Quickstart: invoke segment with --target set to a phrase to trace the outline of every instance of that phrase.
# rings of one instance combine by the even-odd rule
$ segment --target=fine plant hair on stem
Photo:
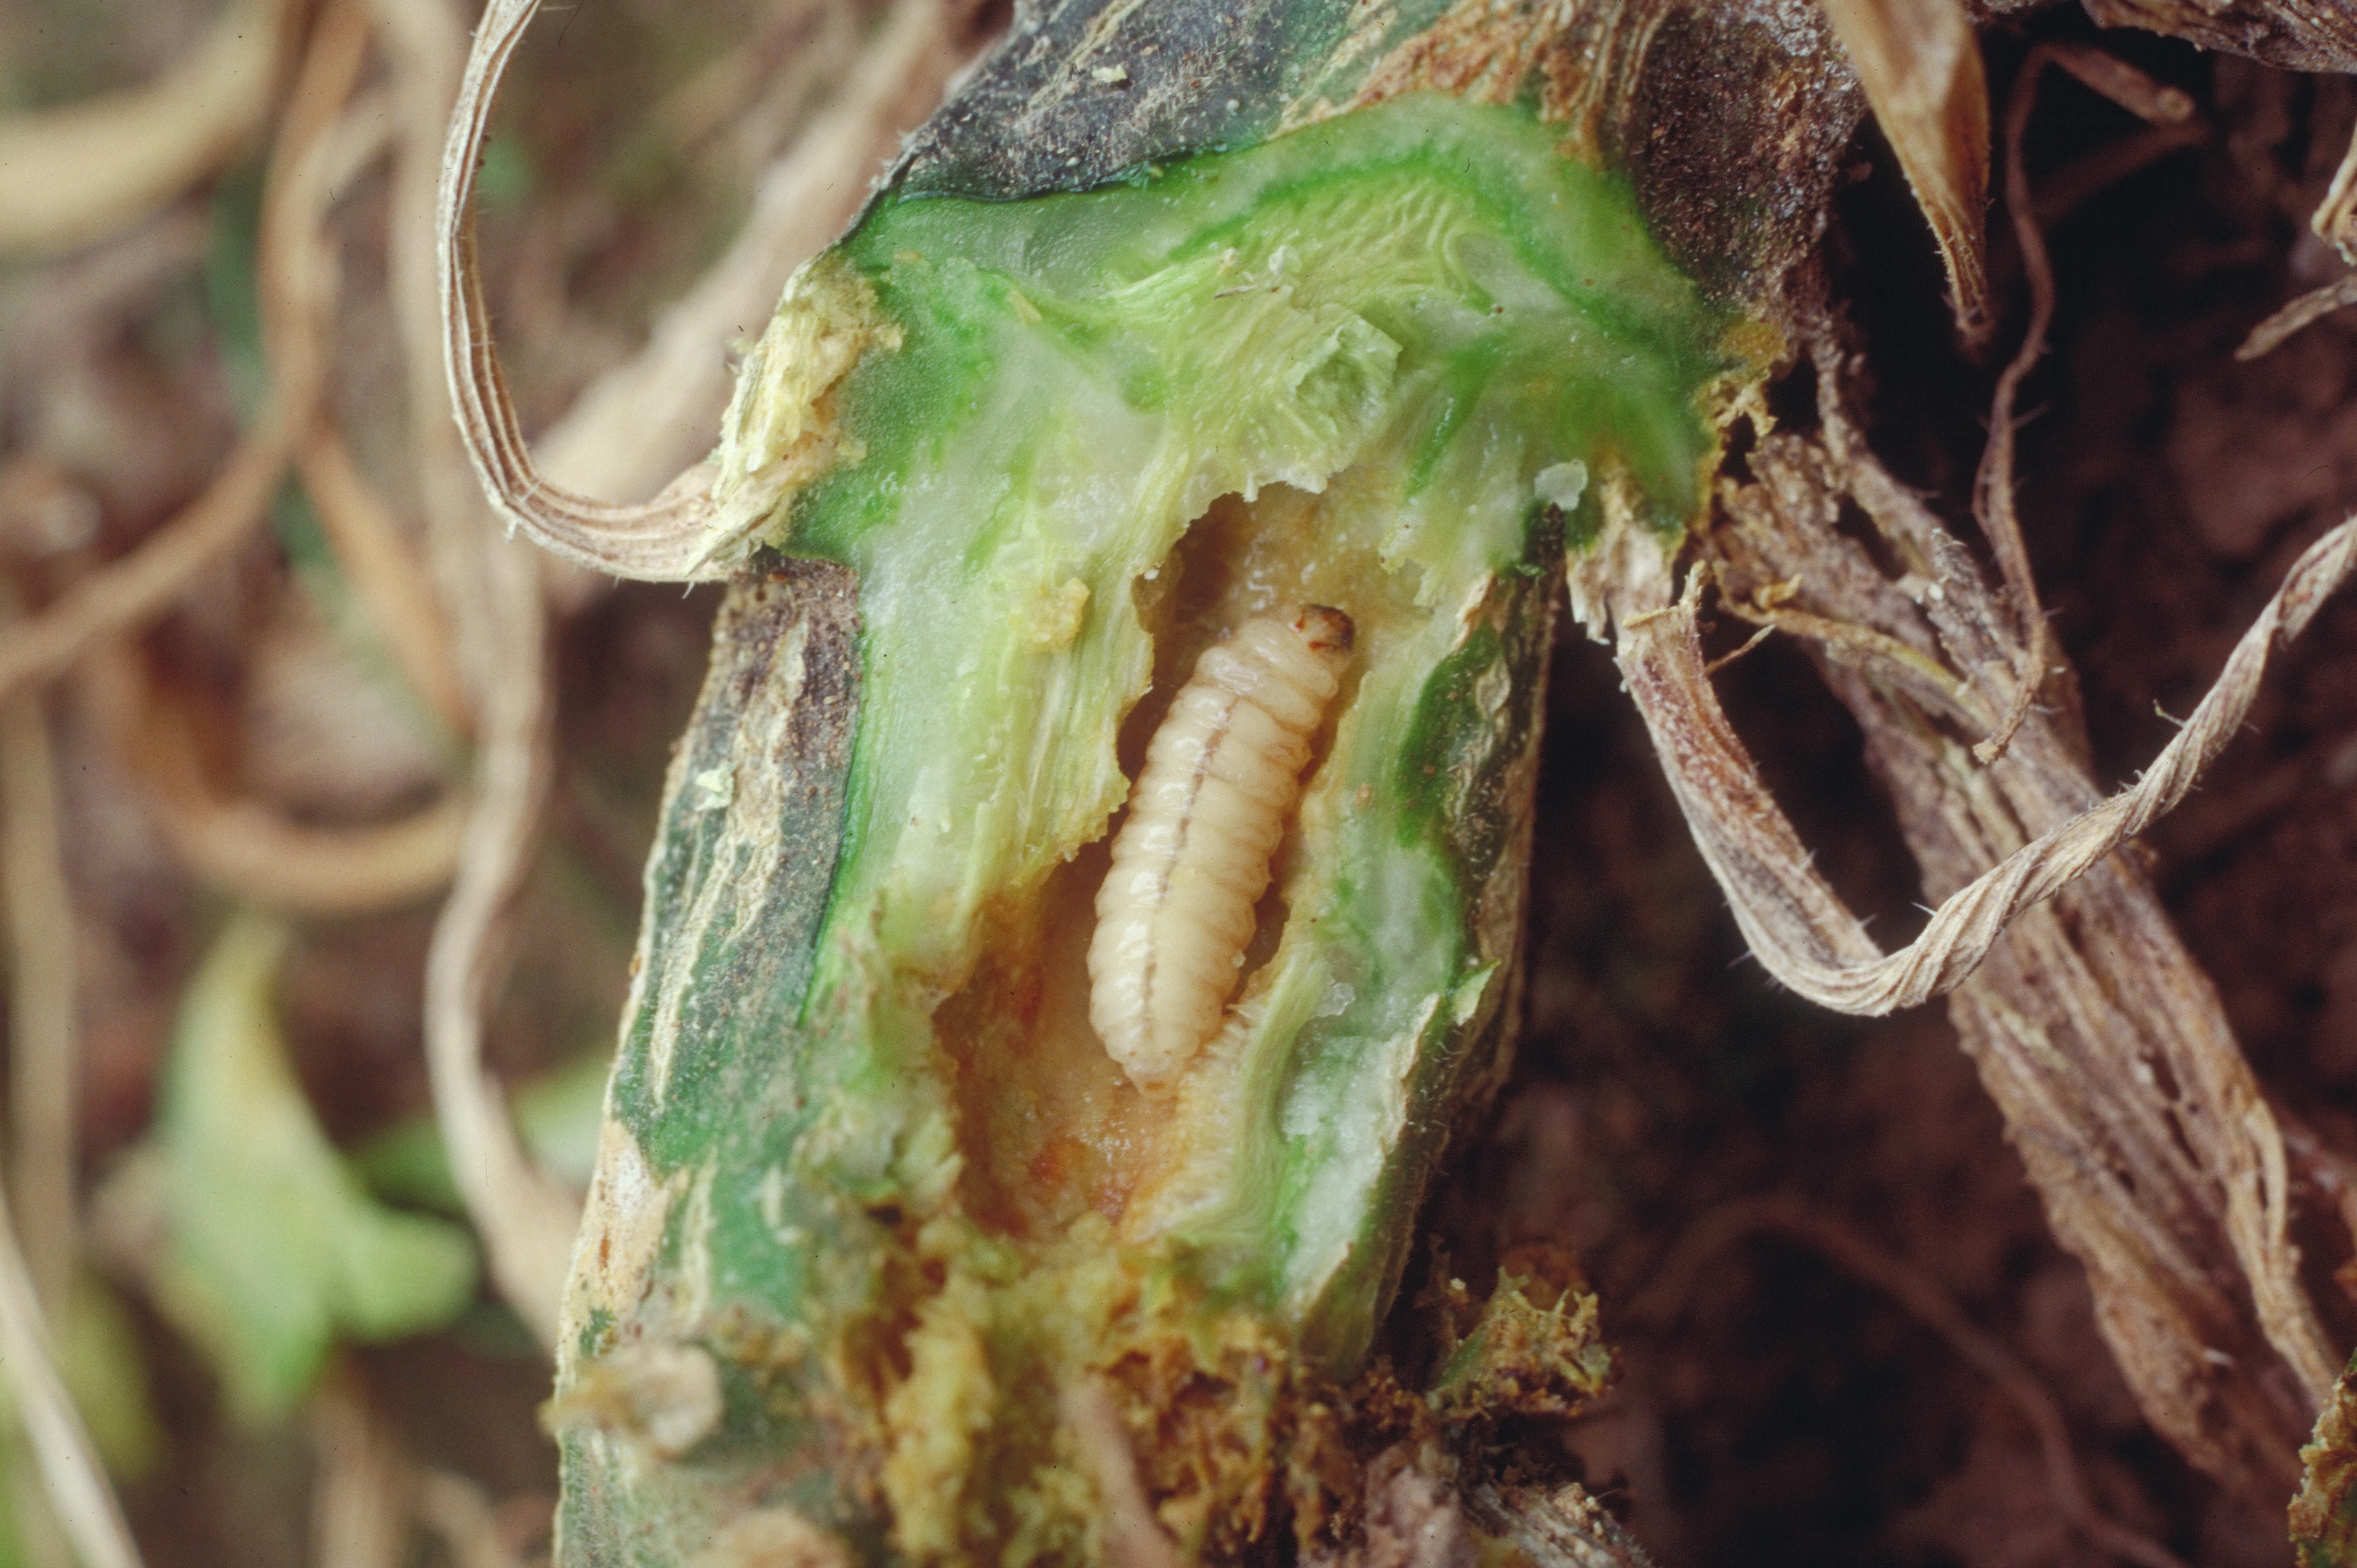
[[[0,698],[62,673],[99,639],[131,630],[162,615],[195,577],[242,541],[260,522],[315,418],[325,379],[322,323],[334,285],[332,262],[307,238],[333,188],[332,169],[350,156],[331,134],[359,75],[369,38],[365,19],[352,4],[329,5],[315,29],[273,152],[265,186],[256,266],[271,384],[265,409],[202,494],[123,558],[76,586],[38,614],[0,632]]]
[[[434,295],[436,231],[427,175],[456,94],[462,33],[445,0],[371,0],[393,64],[402,125],[391,256],[396,312],[407,369],[415,454],[428,512],[428,542],[470,691],[477,742],[475,800],[461,842],[457,873],[426,953],[425,1024],[430,1086],[457,1186],[484,1241],[491,1277],[544,1347],[553,1347],[563,1283],[580,1210],[576,1198],[535,1165],[522,1147],[501,1090],[482,1063],[486,1017],[504,975],[513,914],[532,863],[554,766],[545,612],[535,559],[516,542],[500,538],[468,474],[441,388],[442,328]]]
[[[1994,1382],[2020,1412],[2037,1438],[2050,1495],[2060,1516],[2092,1545],[2142,1568],[2187,1568],[2182,1560],[2158,1542],[2108,1516],[2091,1498],[2060,1404],[2023,1361],[1995,1336],[1975,1324],[1930,1274],[1863,1236],[1843,1219],[1791,1196],[1773,1195],[1737,1200],[1705,1216],[1684,1235],[1631,1311],[1670,1325],[1683,1307],[1703,1264],[1717,1252],[1749,1235],[1773,1232],[1803,1242],[1853,1276],[1890,1296],[1945,1340],[1957,1355]]]
[[[2290,1193],[2282,1137],[2207,981],[2185,951],[2144,876],[2117,855],[2101,859],[2051,906],[2018,913],[1951,1001],[1952,1016],[2044,1202],[2056,1239],[2086,1267],[2100,1326],[2147,1418],[2197,1464],[2255,1497],[2278,1496],[2318,1386],[2332,1370],[2287,1235]],[[2041,854],[2088,822],[2097,795],[2074,732],[2055,716],[2033,712],[2004,760],[1985,768],[1969,749],[1998,712],[2016,647],[2008,616],[1954,538],[1867,454],[1839,405],[1840,354],[1819,341],[1822,438],[1770,435],[1750,460],[1759,482],[1722,490],[1726,521],[1710,537],[1735,613],[1802,636],[1867,736],[1869,760],[1888,784],[1931,897],[1964,886],[1994,857]],[[1856,499],[1902,565],[1894,580],[1836,526],[1843,498]],[[2246,703],[2272,620],[2262,620],[2220,687]],[[1788,906],[1763,918],[1788,940],[1821,940]],[[2232,728],[2217,692],[2196,718],[2220,744]],[[1779,884],[1727,884],[1743,918]],[[2320,567],[2296,618],[2311,613],[2332,573]],[[2346,562],[2347,524],[2318,548]],[[1799,853],[1779,817],[1782,851]]]

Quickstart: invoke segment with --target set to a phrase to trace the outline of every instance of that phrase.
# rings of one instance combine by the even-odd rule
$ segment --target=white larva
[[[1256,616],[1203,654],[1152,739],[1096,902],[1097,922],[1089,954],[1092,1020],[1108,1052],[1141,1089],[1167,1088],[1216,1032],[1254,927],[1254,908],[1270,882],[1273,857],[1300,796],[1302,769],[1349,661],[1354,629],[1348,615],[1325,606],[1301,606],[1291,612]]]

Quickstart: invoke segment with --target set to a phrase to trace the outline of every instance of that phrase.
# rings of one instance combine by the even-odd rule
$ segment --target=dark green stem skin
[[[1419,0],[1356,7],[1318,0],[1235,0],[1129,5],[1101,0],[1047,0],[1020,6],[1006,40],[908,145],[887,189],[993,200],[1103,188],[1195,152],[1253,146],[1316,113],[1383,89],[1383,70],[1424,47],[1470,79],[1495,57],[1518,58],[1523,70],[1456,90],[1493,102],[1543,101],[1584,156],[1624,172],[1635,185],[1653,231],[1680,267],[1716,296],[1759,317],[1779,315],[1792,271],[1813,252],[1822,230],[1825,193],[1864,107],[1859,86],[1813,0],[1589,0],[1572,7],[1543,0],[1482,1],[1482,35],[1449,37],[1471,7]],[[1118,64],[1119,81],[1096,78]]]
[[[631,1120],[635,1147],[621,1160],[610,1129],[574,1281],[571,1342],[560,1348],[560,1368],[572,1372],[621,1345],[649,1340],[704,1347],[722,1373],[726,1415],[681,1463],[652,1462],[632,1438],[589,1427],[559,1432],[566,1479],[559,1524],[565,1563],[684,1563],[732,1512],[725,1498],[740,1485],[834,1516],[838,1478],[825,1472],[826,1445],[780,1361],[800,1347],[777,1339],[807,1286],[808,1251],[780,1248],[758,1203],[723,1202],[712,1214],[710,1242],[721,1255],[761,1259],[760,1277],[723,1276],[736,1303],[717,1312],[681,1298],[683,1228],[665,1192],[649,1191],[690,1166],[758,1171],[790,1159],[825,1091],[825,1062],[796,1058],[801,1011],[840,839],[859,682],[856,597],[849,573],[825,564],[793,562],[733,585],[716,623],[713,660],[702,696],[671,769],[661,831],[647,872],[648,912],[608,1105],[630,1103],[656,1055],[671,1057],[673,1089],[662,1118]],[[853,1214],[821,1244],[841,1261],[878,1256],[866,1220]],[[672,972],[695,976],[670,1015],[646,1005],[648,977]],[[802,1194],[802,1224],[820,1220]]]
[[[1401,1217],[1413,1215],[1463,1123],[1487,1103],[1509,1069],[1520,1005],[1519,959],[1547,665],[1558,613],[1565,519],[1541,513],[1528,553],[1515,570],[1497,575],[1459,645],[1428,683],[1395,765],[1411,808],[1402,828],[1439,844],[1457,875],[1467,951],[1500,961],[1507,983],[1497,1005],[1470,1032],[1437,1019],[1427,1048],[1418,1051],[1403,1132],[1366,1203],[1367,1224],[1298,1331],[1305,1354],[1316,1365],[1351,1367],[1364,1356],[1376,1319],[1364,1304],[1391,1302],[1398,1290],[1415,1232]]]

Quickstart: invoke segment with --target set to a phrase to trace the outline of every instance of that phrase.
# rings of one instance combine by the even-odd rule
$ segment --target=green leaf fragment
[[[152,1148],[167,1244],[156,1283],[158,1305],[212,1360],[240,1416],[256,1421],[285,1412],[307,1393],[339,1338],[381,1343],[447,1325],[475,1298],[476,1251],[464,1229],[440,1219],[398,1212],[375,1203],[320,1129],[289,1067],[271,985],[290,938],[285,927],[262,916],[241,914],[220,936],[183,997]]]

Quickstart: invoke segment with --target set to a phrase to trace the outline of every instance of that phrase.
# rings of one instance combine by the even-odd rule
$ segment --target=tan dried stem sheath
[[[1326,607],[1308,606],[1287,614],[1254,617],[1203,654],[1152,739],[1096,901],[1097,923],[1089,953],[1092,1020],[1111,1055],[1140,1088],[1165,1088],[1216,1031],[1254,926],[1254,907],[1269,884],[1273,858],[1299,796],[1301,774],[1347,666],[1353,631],[1348,616]]]
[[[1623,621],[1617,659],[1706,860],[1730,897],[1739,926],[1763,966],[1801,995],[1844,1013],[1878,1016],[1945,993],[1972,972],[2015,915],[2054,894],[2179,803],[2244,720],[2274,645],[2297,636],[2357,565],[2357,517],[2329,532],[2300,556],[2183,728],[2136,784],[2024,847],[1943,903],[1916,941],[1886,956],[1820,875],[1763,782],[1708,685],[1696,622],[1705,572],[1697,568],[1676,602]],[[1656,602],[1668,596],[1666,581],[1656,581]]]
[[[482,16],[463,74],[445,149],[436,213],[436,244],[445,371],[465,446],[482,488],[507,526],[563,558],[604,573],[643,580],[684,581],[723,578],[728,569],[701,559],[712,511],[709,467],[699,463],[651,500],[625,505],[600,501],[549,485],[539,474],[516,417],[490,333],[475,250],[472,197],[497,86],[538,8],[538,0],[493,0]]]
[[[2062,1246],[2084,1264],[2100,1328],[2147,1419],[2196,1465],[2268,1507],[2292,1484],[2289,1459],[2311,1417],[2298,1382],[2279,1368],[2330,1363],[2287,1230],[2290,1202],[2284,1141],[2210,985],[2136,868],[2115,854],[2044,904],[2015,917],[1983,964],[1950,994],[1950,1015]],[[2099,800],[2069,715],[2033,712],[2000,763],[1977,763],[1967,737],[1988,732],[2003,703],[2018,651],[2011,615],[1930,509],[1881,469],[1842,413],[1840,352],[1820,340],[1822,443],[1771,434],[1748,460],[1756,481],[1722,489],[1724,518],[1708,541],[1739,614],[1771,608],[1776,622],[1810,640],[1830,686],[1860,723],[1869,765],[1887,786],[1928,897],[1938,900]],[[1861,507],[1898,564],[1896,579],[1840,526],[1845,498]]]
[[[1988,178],[1989,125],[1986,80],[1970,18],[1959,0],[1821,0],[1822,7],[1855,67],[1878,120],[1898,156],[1921,209],[1932,229],[1947,271],[1957,328],[1967,341],[1978,341],[1988,332],[1983,214]]]
[[[590,499],[544,475],[521,432],[491,338],[474,245],[472,195],[493,97],[539,0],[493,0],[485,11],[465,65],[443,157],[435,222],[444,365],[465,448],[486,494],[508,526],[563,558],[606,575],[651,581],[721,580],[732,574],[733,563],[713,557],[716,467],[694,461],[649,500],[617,502]],[[770,234],[765,255],[740,245],[641,357],[593,393],[555,437],[551,465],[631,489],[644,488],[643,461],[591,454],[584,445],[627,415],[634,422],[678,420],[709,396],[712,323],[720,317],[742,317],[745,283],[775,266],[777,246],[813,247],[852,213],[868,181],[946,84],[958,53],[948,38],[947,9],[933,0],[907,0],[847,89],[764,189],[756,235]]]
[[[457,872],[427,953],[425,1024],[430,1086],[456,1183],[482,1239],[492,1281],[544,1344],[553,1346],[557,1305],[579,1209],[573,1197],[537,1167],[521,1145],[499,1083],[483,1068],[485,1015],[504,973],[505,940],[536,845],[538,822],[553,770],[544,607],[532,555],[500,537],[467,470],[447,401],[447,319],[436,306],[436,272],[447,273],[435,161],[462,76],[463,29],[449,0],[370,0],[391,59],[403,126],[389,267],[408,375],[413,446],[426,506],[428,550],[469,692],[478,743],[475,799],[463,830]]]
[[[556,488],[631,499],[649,493],[708,452],[730,395],[728,345],[758,336],[794,269],[841,231],[866,196],[868,172],[879,168],[935,103],[963,53],[952,46],[937,0],[898,0],[873,42],[860,51],[839,91],[760,178],[743,230],[690,292],[660,317],[640,353],[595,381],[534,445],[539,470]]]

